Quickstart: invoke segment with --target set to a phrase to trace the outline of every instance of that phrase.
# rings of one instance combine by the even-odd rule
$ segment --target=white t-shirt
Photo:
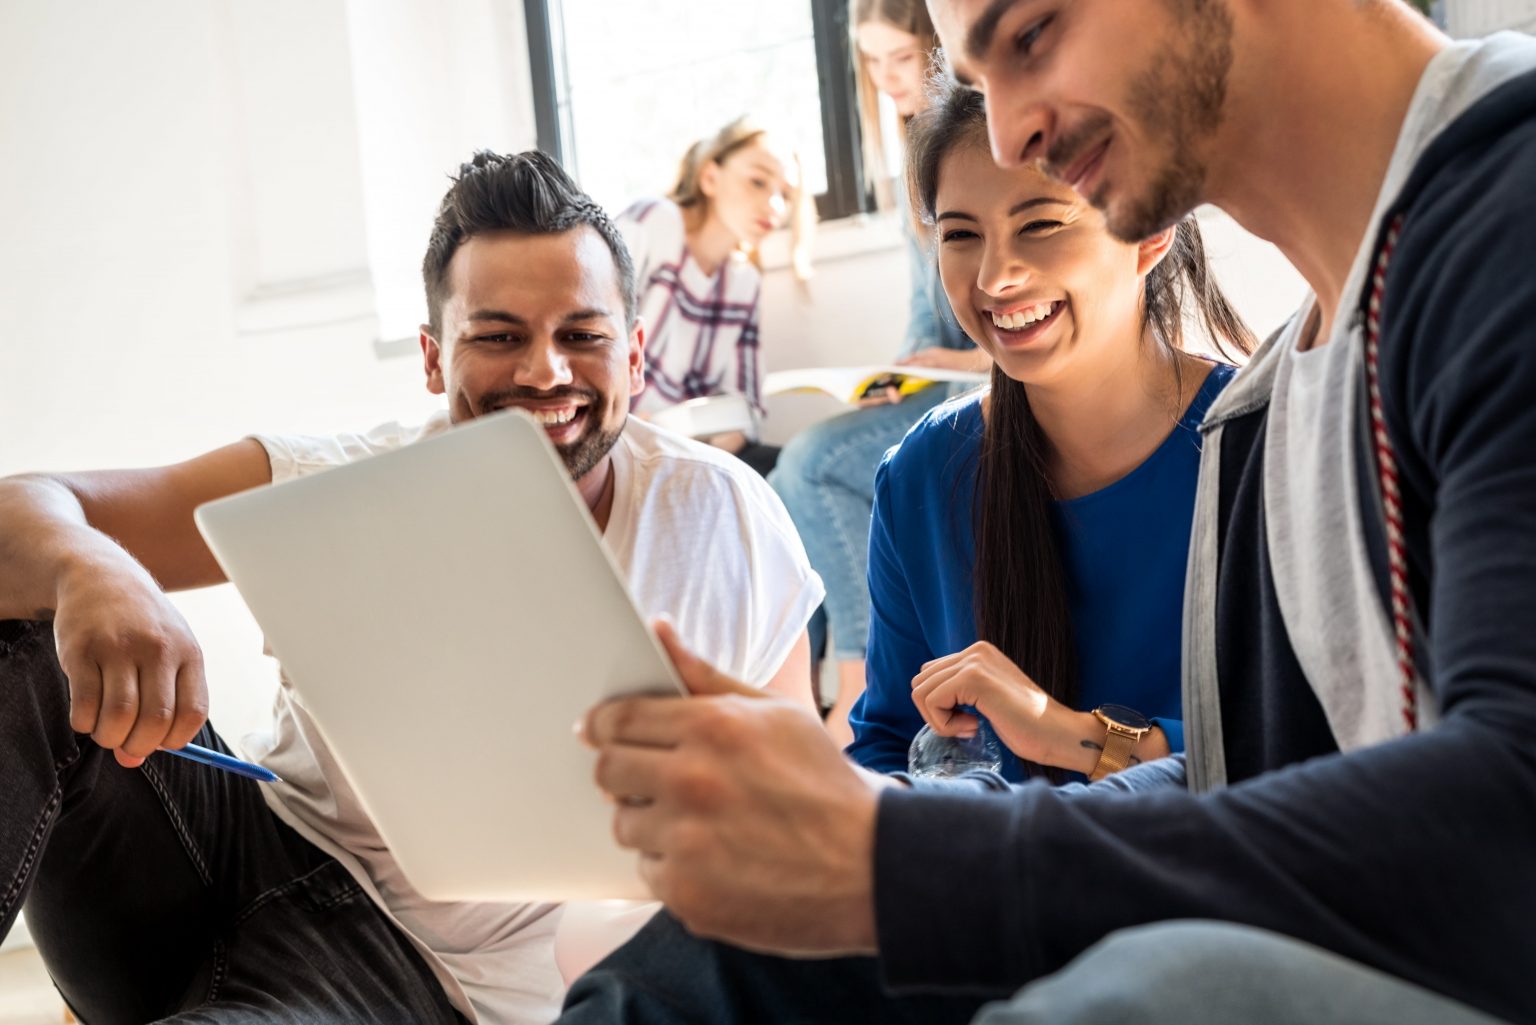
[[[726,260],[713,275],[705,273],[687,250],[682,210],[668,199],[638,201],[615,219],[635,263],[639,303],[637,308],[646,328],[646,388],[632,408],[647,415],[690,399],[725,394],[740,394],[761,411],[761,362],[759,340],[759,307],[763,277],[751,262],[739,255]]]
[[[779,670],[825,592],[778,497],[756,473],[732,456],[631,418],[613,451],[614,498],[604,540],[625,576],[642,615],[670,615],[688,645],[734,677],[762,686]],[[275,814],[343,863],[421,950],[457,1009],[482,1023],[544,1023],[556,1017],[563,987],[551,951],[559,905],[429,902],[411,888],[344,777],[286,675],[276,697],[273,734],[245,738],[246,749],[285,780],[264,789]],[[404,446],[449,428],[446,411],[415,429],[389,423],[367,433],[328,437],[257,437],[269,455],[275,484]]]

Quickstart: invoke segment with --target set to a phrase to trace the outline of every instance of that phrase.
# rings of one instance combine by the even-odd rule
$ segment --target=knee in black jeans
[[[0,936],[7,932],[24,902],[31,931],[61,992],[85,1022],[142,1022],[201,1007],[220,1021],[454,1021],[458,1019],[419,955],[340,864],[275,818],[255,781],[165,755],[152,755],[140,769],[128,769],[69,726],[69,686],[56,657],[50,623],[0,622],[0,805]],[[209,725],[196,741],[218,750],[229,750]]]

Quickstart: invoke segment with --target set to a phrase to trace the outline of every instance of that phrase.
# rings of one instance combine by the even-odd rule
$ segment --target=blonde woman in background
[[[798,435],[785,447],[769,480],[794,518],[810,557],[827,588],[827,599],[810,626],[814,661],[828,651],[838,670],[835,694],[820,688],[829,732],[845,746],[853,740],[847,714],[864,689],[869,612],[867,550],[876,468],[886,450],[900,441],[910,427],[952,390],[932,385],[904,399],[894,391],[865,400],[865,407],[823,422]],[[991,362],[960,329],[944,295],[926,230],[920,233],[900,187],[899,169],[887,167],[884,131],[878,97],[885,94],[895,107],[900,144],[905,149],[906,123],[927,105],[926,80],[937,40],[923,0],[853,0],[852,17],[865,165],[882,207],[895,209],[908,245],[911,281],[908,328],[896,362],[961,370],[987,371]]]
[[[759,320],[762,279],[758,247],[771,232],[787,225],[792,234],[796,273],[804,276],[814,208],[804,188],[800,158],[760,125],[745,117],[732,121],[711,137],[695,143],[683,158],[676,183],[665,198],[637,201],[616,219],[636,265],[640,314],[647,328],[645,390],[635,403],[634,412],[648,417],[689,399],[738,394],[755,415],[762,413]],[[733,431],[707,438],[766,474],[779,450],[755,441],[755,431]]]

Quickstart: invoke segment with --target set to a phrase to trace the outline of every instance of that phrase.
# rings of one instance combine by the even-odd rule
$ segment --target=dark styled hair
[[[1056,493],[1049,474],[1050,444],[1032,414],[1025,388],[994,365],[976,480],[974,612],[978,637],[993,644],[1054,699],[1076,708],[1078,667],[1064,573],[1051,515]],[[1223,354],[1236,360],[1253,351],[1255,338],[1221,292],[1210,272],[1197,222],[1190,215],[1176,225],[1174,242],[1163,260],[1146,276],[1142,308],[1146,333],[1172,357],[1183,344],[1185,311],[1196,312],[1209,337]],[[909,124],[909,193],[924,224],[934,224],[940,164],[949,153],[962,146],[987,146],[985,102],[980,94],[936,75],[930,82],[931,104]],[[1044,774],[1059,781],[1061,772],[1051,769]]]
[[[440,309],[448,294],[448,268],[454,254],[465,241],[478,234],[502,230],[534,235],[559,234],[581,226],[591,227],[602,237],[612,254],[624,307],[626,327],[634,325],[637,301],[634,264],[619,231],[602,207],[589,198],[554,160],[542,152],[533,150],[507,156],[481,150],[460,166],[459,173],[443,199],[430,238],[423,265],[429,323],[434,335],[441,331]]]

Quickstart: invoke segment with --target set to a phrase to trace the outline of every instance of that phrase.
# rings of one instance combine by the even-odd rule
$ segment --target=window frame
[[[849,5],[843,0],[803,0],[811,5],[814,44],[818,71],[827,183],[827,191],[815,197],[819,218],[824,222],[873,211],[875,195],[865,179],[853,57],[850,46]],[[572,132],[560,109],[560,86],[566,86],[562,36],[558,7],[551,9],[551,0],[523,0],[538,148],[565,166]]]

